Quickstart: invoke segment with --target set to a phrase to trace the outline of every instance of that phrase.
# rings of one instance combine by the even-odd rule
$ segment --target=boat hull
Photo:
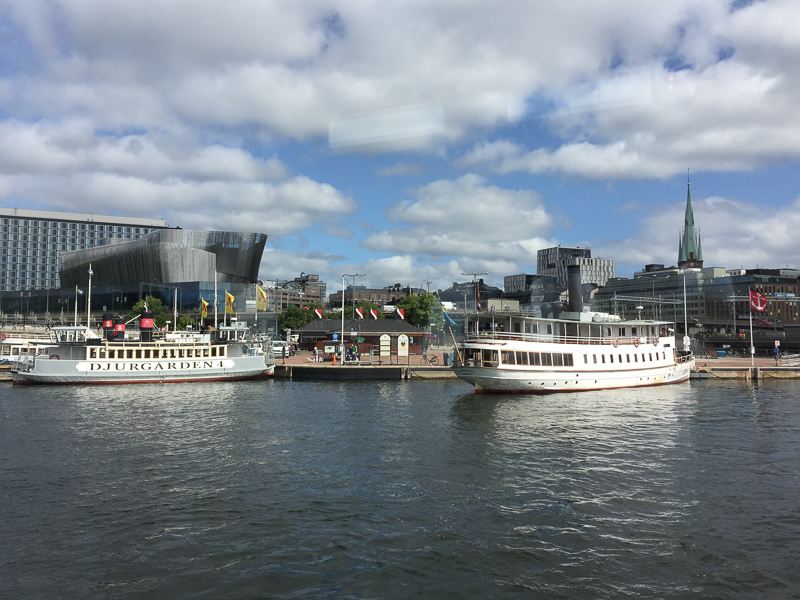
[[[514,393],[539,394],[652,386],[680,383],[689,380],[693,361],[688,361],[668,366],[642,369],[608,371],[568,370],[519,370],[484,367],[458,366],[454,368],[455,376],[475,386],[475,393]]]
[[[273,375],[275,365],[266,363],[263,355],[209,360],[179,360],[119,361],[102,364],[84,360],[58,360],[38,359],[33,370],[18,371],[13,374],[13,383],[17,385],[52,384],[101,385],[159,383],[175,383],[205,381],[229,381],[253,379]]]

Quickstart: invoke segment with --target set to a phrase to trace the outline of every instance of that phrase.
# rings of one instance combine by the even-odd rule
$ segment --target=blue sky
[[[566,0],[552,4],[520,0],[390,3],[368,0],[303,2],[166,0],[150,6],[135,0],[0,0],[0,195],[5,206],[162,218],[175,227],[263,232],[270,236],[260,271],[261,279],[292,278],[303,272],[317,273],[336,290],[344,273],[366,273],[359,283],[379,287],[398,283],[444,289],[470,272],[487,272],[488,283],[501,283],[504,275],[535,271],[537,249],[558,244],[590,246],[594,255],[616,260],[618,275],[628,276],[648,263],[675,264],[689,169],[696,225],[701,234],[706,265],[734,268],[800,266],[800,177],[800,65],[800,3],[788,0],[743,1],[717,0]]]

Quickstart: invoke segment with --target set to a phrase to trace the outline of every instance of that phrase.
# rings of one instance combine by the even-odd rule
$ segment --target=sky
[[[155,4],[133,0],[0,0],[0,206],[164,219],[168,225],[201,230],[256,231],[269,235],[259,273],[261,280],[292,279],[303,273],[319,274],[333,293],[343,281],[378,288],[399,283],[434,290],[481,275],[487,284],[501,286],[505,275],[536,272],[536,250],[557,245],[591,247],[592,256],[615,260],[617,276],[629,277],[648,263],[676,264],[688,183],[706,266],[741,268],[800,266],[800,33],[800,3],[795,0],[562,0],[555,2],[520,0],[305,0],[161,0]]]

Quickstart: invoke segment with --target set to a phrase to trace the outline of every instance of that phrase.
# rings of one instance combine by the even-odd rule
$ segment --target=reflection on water
[[[0,562],[0,584],[10,597],[125,598],[466,597],[789,597],[800,588],[793,562],[800,545],[800,408],[797,384],[695,383],[647,389],[540,396],[477,396],[460,382],[268,382],[92,388],[0,388]]]

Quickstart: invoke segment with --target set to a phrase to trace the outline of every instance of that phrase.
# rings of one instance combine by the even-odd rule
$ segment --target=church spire
[[[695,232],[693,209],[692,208],[690,190],[690,183],[687,171],[687,198],[683,233],[679,245],[678,268],[702,268],[703,261],[701,245],[699,233]]]

